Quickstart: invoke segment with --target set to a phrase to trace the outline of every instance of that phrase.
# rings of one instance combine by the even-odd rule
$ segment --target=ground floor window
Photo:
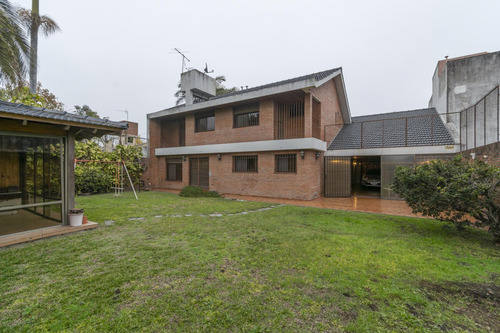
[[[166,179],[169,181],[182,181],[182,159],[180,158],[168,158],[166,161],[166,168],[167,172]]]
[[[233,172],[258,172],[258,156],[256,155],[251,155],[247,156],[233,156]]]
[[[278,173],[296,173],[297,171],[296,165],[297,165],[296,161],[297,155],[295,154],[278,154],[276,155],[275,156],[275,172]]]

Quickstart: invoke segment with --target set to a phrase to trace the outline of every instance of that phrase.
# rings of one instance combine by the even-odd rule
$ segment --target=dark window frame
[[[202,132],[215,131],[215,111],[209,111],[211,112],[206,112],[200,113],[195,115],[195,132]],[[213,118],[213,124],[209,124],[209,118]],[[213,127],[209,127],[209,125],[213,125]]]
[[[275,157],[275,173],[297,173],[297,154],[276,154]]]
[[[251,104],[247,104],[233,107],[233,128],[238,128],[254,126],[260,126],[260,103],[253,103]]]
[[[181,181],[182,183],[183,173],[182,171],[183,167],[183,163],[182,158],[166,158],[166,180],[169,181]],[[175,164],[175,174],[173,178],[171,174],[170,175],[171,168],[170,170],[170,165],[174,166]]]
[[[238,173],[258,173],[258,155],[235,155],[237,156],[233,156],[233,172]],[[240,167],[245,166],[242,168]]]

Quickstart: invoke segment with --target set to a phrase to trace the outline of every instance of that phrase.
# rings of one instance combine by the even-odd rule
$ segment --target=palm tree
[[[49,17],[45,15],[39,16],[39,0],[32,0],[32,10],[21,8],[17,9],[22,22],[26,27],[29,33],[31,40],[30,47],[31,45],[30,56],[30,63],[29,84],[31,93],[36,93],[37,79],[37,60],[38,38],[38,32],[41,27],[42,32],[46,37],[60,30],[60,29],[57,23]]]
[[[0,82],[21,86],[26,72],[28,62],[29,46],[25,32],[22,27],[18,15],[8,0],[0,0]]]

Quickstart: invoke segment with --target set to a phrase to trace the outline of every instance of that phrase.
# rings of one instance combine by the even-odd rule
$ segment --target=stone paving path
[[[225,213],[197,214],[173,214],[159,215],[155,215],[154,218],[171,217],[171,218],[190,217],[194,216],[205,217],[217,217],[230,216],[245,215],[258,212],[264,211],[271,210],[278,207],[287,206],[284,204],[280,204],[278,205],[273,205],[269,207],[266,207],[253,210],[239,212],[237,213]],[[140,221],[145,220],[145,217],[132,217],[127,220],[132,221]],[[114,223],[106,223],[106,225],[111,225]],[[115,222],[113,221],[105,221],[108,222]],[[237,200],[240,201],[245,201],[243,200]]]

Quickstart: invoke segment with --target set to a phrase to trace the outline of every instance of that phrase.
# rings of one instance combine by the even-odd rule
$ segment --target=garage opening
[[[351,169],[351,192],[353,196],[380,197],[381,193],[381,160],[380,156],[355,156],[352,158]]]

